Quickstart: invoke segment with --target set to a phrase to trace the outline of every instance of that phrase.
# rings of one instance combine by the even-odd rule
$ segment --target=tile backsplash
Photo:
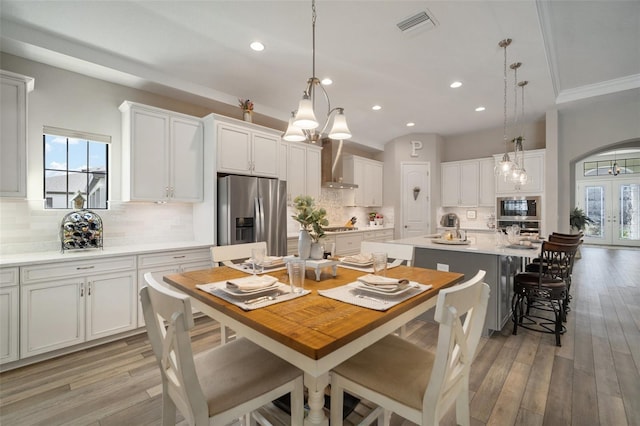
[[[193,222],[193,208],[191,204],[181,203],[156,204],[150,203],[119,203],[111,202],[109,210],[94,210],[103,219],[104,235],[104,248],[134,244],[177,242],[190,241],[194,239]],[[59,231],[62,218],[71,210],[43,210],[41,201],[14,201],[3,199],[0,203],[0,254],[14,254],[56,250],[60,249]]]
[[[350,218],[355,216],[357,218],[356,227],[360,227],[369,226],[369,213],[374,212],[381,213],[384,217],[384,224],[393,224],[394,220],[393,207],[350,207],[343,204],[343,190],[331,189],[322,188],[321,197],[315,201],[317,205],[326,209],[330,226],[343,226]],[[290,217],[296,213],[292,207],[288,207],[288,215],[287,227],[288,233],[296,233],[299,229],[299,224]]]

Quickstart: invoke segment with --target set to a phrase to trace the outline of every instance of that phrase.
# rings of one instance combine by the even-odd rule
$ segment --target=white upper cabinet
[[[353,206],[371,207],[383,205],[383,163],[378,161],[352,155],[344,156],[343,165],[343,177],[346,182],[357,184],[359,187],[353,190],[354,201]]]
[[[545,160],[545,149],[532,150],[525,151],[524,156],[524,169],[526,170],[528,177],[527,183],[519,187],[507,178],[506,182],[501,176],[496,179],[497,183],[496,190],[496,194],[519,194],[523,193],[540,194],[544,192]],[[501,162],[502,154],[493,156],[495,163]],[[513,152],[510,157],[513,159]]]
[[[217,125],[217,172],[278,178],[280,173],[279,166],[280,140],[279,132],[256,129],[253,125],[220,121]]]
[[[321,188],[321,147],[295,142],[290,142],[288,148],[287,171],[287,200],[290,204],[298,195],[307,195],[312,197],[317,201],[320,196]]]
[[[491,207],[495,207],[496,201],[495,195],[496,191],[496,179],[494,171],[494,162],[493,158],[479,159],[479,183],[478,206]]]
[[[463,161],[442,163],[441,167],[442,207],[460,206],[465,207],[473,207],[478,206],[479,182],[479,172],[480,168],[478,160]]]
[[[159,201],[200,202],[203,198],[203,126],[199,118],[125,101],[121,106],[123,130],[123,201]]]
[[[34,78],[24,76],[6,71],[0,71],[0,79],[1,85],[0,100],[1,104],[0,113],[0,197],[26,198],[27,177],[27,93],[34,89]]]

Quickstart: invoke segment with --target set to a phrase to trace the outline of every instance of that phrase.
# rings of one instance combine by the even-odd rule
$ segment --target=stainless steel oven
[[[522,231],[529,232],[539,232],[542,215],[541,204],[541,197],[537,196],[514,196],[512,197],[498,197],[496,210],[497,216],[496,220],[498,229],[504,229],[508,226],[514,225],[518,225]]]
[[[497,220],[510,221],[537,221],[541,220],[542,213],[541,208],[541,198],[538,196],[515,196],[511,197],[497,197],[497,207],[496,212]]]

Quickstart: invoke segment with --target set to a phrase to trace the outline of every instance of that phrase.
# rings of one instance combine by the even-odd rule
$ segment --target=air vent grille
[[[422,11],[398,23],[397,26],[402,32],[407,31],[413,29],[426,23],[428,23],[432,26],[436,25],[435,24],[429,15],[424,11]]]

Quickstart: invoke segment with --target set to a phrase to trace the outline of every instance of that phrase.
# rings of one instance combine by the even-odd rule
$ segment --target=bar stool
[[[514,278],[514,292],[512,303],[513,334],[516,335],[519,326],[534,331],[555,334],[557,347],[562,345],[560,337],[566,330],[562,323],[566,320],[567,288],[566,278],[577,249],[578,244],[566,244],[551,242],[543,242],[542,248],[537,264],[537,272],[528,271],[517,274]],[[531,313],[531,309],[552,312],[555,316],[553,321],[539,313]]]

